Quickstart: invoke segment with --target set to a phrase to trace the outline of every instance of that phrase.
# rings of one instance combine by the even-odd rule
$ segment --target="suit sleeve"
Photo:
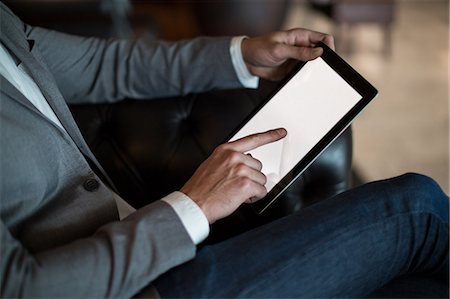
[[[194,257],[195,253],[195,246],[173,210],[167,203],[159,201],[143,208],[121,222],[116,222],[103,226],[92,237],[78,240],[72,243],[48,251],[33,253],[29,252],[18,240],[14,238],[3,222],[0,223],[1,245],[1,298],[29,297],[90,298],[129,298],[137,293],[161,274],[174,267]]]
[[[206,91],[214,89],[242,88],[233,66],[230,53],[230,38],[210,38],[204,37],[171,43],[143,38],[134,40],[123,40],[87,38],[70,35],[35,27],[25,26],[25,33],[29,39],[33,39],[68,103],[81,103],[85,102],[96,103],[117,101],[127,97],[137,99],[185,95],[190,93]]]

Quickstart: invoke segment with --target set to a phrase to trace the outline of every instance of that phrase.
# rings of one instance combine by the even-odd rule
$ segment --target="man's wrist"
[[[195,202],[182,192],[176,191],[161,199],[170,205],[175,211],[188,233],[194,243],[198,244],[204,240],[209,234],[210,229],[208,220],[206,216],[200,208]]]
[[[247,88],[257,88],[259,84],[259,77],[252,75],[249,70],[247,66],[243,57],[242,50],[242,44],[243,40],[247,38],[246,36],[239,36],[237,37],[233,37],[230,44],[230,53],[233,66],[235,70],[237,76],[242,85]]]

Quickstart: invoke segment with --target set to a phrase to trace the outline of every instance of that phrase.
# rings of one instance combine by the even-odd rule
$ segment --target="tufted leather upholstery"
[[[273,92],[276,84],[263,81],[259,90],[241,90],[215,91],[207,93],[190,95],[183,98],[172,98],[149,100],[127,100],[116,104],[82,105],[72,106],[71,109],[89,145],[114,182],[121,196],[134,206],[139,207],[158,199],[179,188],[187,181],[202,161],[206,159],[215,147],[226,140],[232,132],[260,102]],[[214,242],[287,214],[325,198],[348,189],[352,154],[351,130],[347,131],[333,143],[285,193],[283,197],[268,212],[261,216],[255,215],[249,206],[243,205],[233,216],[218,222],[213,226],[210,242]]]

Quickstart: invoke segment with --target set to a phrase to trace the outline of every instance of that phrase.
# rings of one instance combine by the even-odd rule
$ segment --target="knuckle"
[[[217,146],[214,151],[216,153],[222,153],[228,149],[228,144],[222,144],[218,146]]]
[[[273,47],[271,52],[272,56],[278,59],[283,58],[283,49],[281,45],[282,44],[275,44]]]
[[[240,159],[240,153],[233,151],[229,151],[227,154],[227,161],[231,164],[237,163]]]
[[[236,166],[236,175],[239,176],[245,176],[247,173],[247,166],[244,164],[241,163]]]
[[[251,188],[253,184],[252,180],[246,177],[241,177],[239,180],[239,187],[243,189],[249,189]]]

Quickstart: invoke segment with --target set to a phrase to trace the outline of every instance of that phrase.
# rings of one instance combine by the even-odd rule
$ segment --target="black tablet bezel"
[[[266,210],[308,167],[351,123],[355,118],[370,102],[379,92],[355,70],[324,43],[320,42],[316,47],[323,47],[322,59],[353,88],[363,97],[329,132],[298,162],[295,167],[276,184],[268,193],[264,198],[252,204],[256,213],[260,214]],[[272,99],[275,94],[279,92],[306,63],[301,61],[298,65],[270,97],[254,110],[229,137],[227,141],[231,139],[260,109]]]

